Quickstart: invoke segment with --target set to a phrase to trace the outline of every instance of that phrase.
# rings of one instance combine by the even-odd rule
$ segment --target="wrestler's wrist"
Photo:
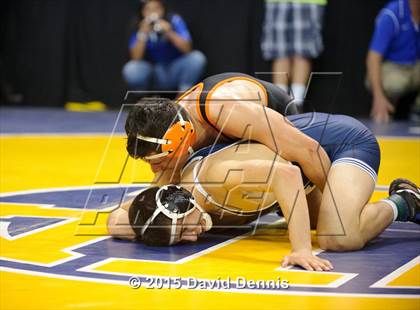
[[[312,252],[312,246],[310,245],[305,245],[307,246],[292,247],[291,253],[307,254],[311,254]]]

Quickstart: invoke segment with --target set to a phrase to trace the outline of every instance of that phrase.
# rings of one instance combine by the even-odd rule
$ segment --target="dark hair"
[[[184,118],[188,120],[188,115],[186,111],[169,99],[165,98],[149,97],[147,98],[142,98],[130,111],[127,117],[125,125],[125,129],[127,136],[127,151],[131,157],[136,158],[143,157],[149,154],[153,151],[160,152],[160,145],[155,143],[145,141],[137,139],[138,134],[149,137],[162,138],[168,129],[177,119],[178,110]]]
[[[129,221],[132,228],[136,235],[137,240],[144,242],[146,245],[155,246],[166,246],[170,244],[170,239],[172,220],[162,213],[158,214],[156,218],[150,223],[143,236],[141,236],[141,231],[145,223],[153,214],[156,209],[156,204],[155,197],[156,193],[159,189],[159,187],[153,187],[145,190],[136,197],[129,208]]]

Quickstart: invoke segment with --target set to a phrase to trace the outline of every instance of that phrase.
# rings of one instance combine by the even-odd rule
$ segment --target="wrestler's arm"
[[[331,163],[326,152],[317,141],[306,135],[292,125],[283,115],[269,108],[264,108],[258,104],[247,102],[243,102],[239,101],[224,101],[222,105],[210,105],[210,118],[219,120],[217,125],[222,132],[228,135],[240,138],[244,137],[262,143],[284,158],[289,161],[298,163],[307,177],[319,188],[323,190]]]
[[[273,191],[283,213],[288,224],[289,233],[289,237],[292,247],[292,253],[283,259],[282,266],[293,265],[298,265],[308,270],[328,270],[332,269],[331,263],[312,254],[309,212],[302,180],[300,168],[289,163],[271,162],[266,160],[240,161],[230,160],[222,163],[217,167],[214,167],[213,173],[220,175],[231,170],[238,170],[243,172],[242,176],[237,173],[236,177],[227,178],[223,186],[228,190],[239,187],[244,177],[247,181],[247,190],[253,181],[256,181],[255,185],[256,189],[263,191]]]
[[[128,209],[131,204],[132,200],[131,200],[124,203],[119,207],[111,212],[108,218],[107,224],[108,234],[115,238],[129,240],[135,240],[135,234],[131,227],[129,223],[128,214]]]
[[[107,225],[109,235],[110,235],[116,238],[130,240],[134,240],[135,236],[134,232],[131,228],[128,218],[128,211],[134,199],[129,199],[121,204],[119,207],[111,212],[108,218]],[[169,184],[175,184],[179,183],[179,174],[172,169],[167,169],[160,172],[156,173],[152,182],[150,186],[161,186]]]
[[[136,236],[130,226],[128,218],[128,211],[134,199],[131,199],[124,202],[116,209],[110,213],[107,224],[108,232],[111,236],[121,239],[133,240]],[[169,184],[178,184],[180,180],[179,173],[171,169],[167,169],[160,172],[156,173],[152,182],[150,186],[161,186]]]

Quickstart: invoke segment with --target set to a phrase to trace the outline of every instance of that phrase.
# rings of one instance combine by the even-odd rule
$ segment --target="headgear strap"
[[[149,160],[155,159],[163,157],[178,157],[183,155],[188,152],[191,154],[194,152],[191,146],[195,143],[196,136],[195,135],[195,131],[191,122],[184,120],[180,112],[178,110],[177,115],[179,121],[168,129],[162,139],[140,135],[140,134],[137,135],[137,139],[158,144],[162,145],[162,153],[146,156],[145,155],[144,159]]]
[[[142,238],[147,229],[150,225],[161,212],[166,216],[172,220],[171,227],[171,233],[169,245],[171,245],[174,243],[176,235],[176,225],[178,220],[188,215],[193,212],[196,207],[201,211],[203,215],[207,214],[195,200],[193,196],[188,192],[179,186],[175,185],[165,185],[157,191],[156,196],[155,196],[157,208],[149,219],[147,219],[141,230],[141,234]],[[176,188],[175,192],[179,192],[178,197],[175,194],[173,197],[173,201],[167,201],[162,203],[161,197],[162,197],[163,192],[175,187]],[[206,222],[206,226],[210,229],[212,225],[210,216],[205,217]],[[181,206],[177,202],[182,202],[181,200],[185,200],[183,202],[188,204],[185,208],[185,210],[180,209]],[[185,192],[189,194],[185,198]],[[192,204],[192,207],[189,205]]]

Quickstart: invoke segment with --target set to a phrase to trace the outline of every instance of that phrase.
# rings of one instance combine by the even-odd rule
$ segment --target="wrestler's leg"
[[[318,216],[321,202],[322,198],[322,192],[317,188],[315,188],[310,194],[306,196],[308,204],[310,220],[310,224],[312,230],[317,228]]]
[[[338,164],[332,166],[328,175],[328,184],[324,190],[321,203],[317,228],[318,241],[322,249],[340,251],[353,250],[357,250],[361,248],[369,241],[374,238],[393,222],[394,215],[392,207],[385,202],[367,203],[374,191],[375,183],[370,175],[361,169],[355,166],[347,164]]]

